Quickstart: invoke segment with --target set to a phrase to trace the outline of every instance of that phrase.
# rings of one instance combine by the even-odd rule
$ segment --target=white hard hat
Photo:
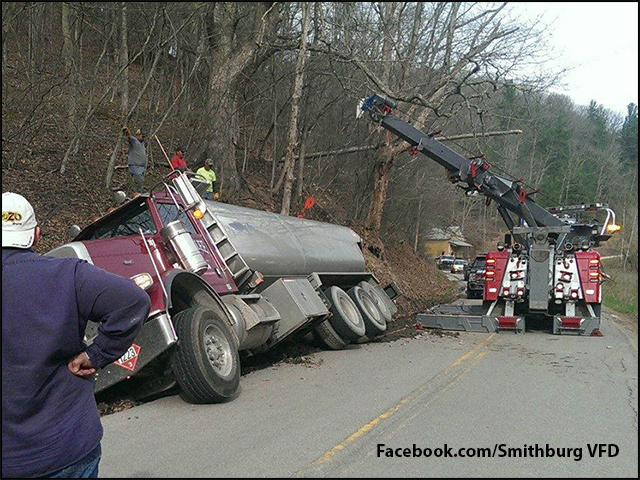
[[[33,245],[35,238],[35,229],[37,225],[34,211],[32,205],[22,196],[15,193],[7,192],[2,194],[2,247],[25,248],[29,248]]]

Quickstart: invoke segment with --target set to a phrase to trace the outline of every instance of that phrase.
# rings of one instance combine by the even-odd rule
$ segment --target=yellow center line
[[[481,350],[485,349],[496,334],[494,332],[471,350],[463,355],[447,367],[432,379],[427,382],[402,399],[395,405],[359,429],[342,442],[332,448],[313,462],[311,468],[327,462],[336,454],[376,427],[384,420],[392,416],[405,405],[412,401],[431,386],[435,380],[457,367],[480,351],[477,360],[481,358],[487,353]]]

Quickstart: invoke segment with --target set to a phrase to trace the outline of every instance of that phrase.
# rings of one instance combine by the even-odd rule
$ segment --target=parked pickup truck
[[[397,310],[393,300],[401,293],[393,283],[383,288],[372,273],[366,273],[360,237],[349,228],[203,200],[201,194],[208,185],[192,174],[173,171],[146,194],[125,201],[118,208],[83,229],[68,243],[49,252],[50,256],[80,258],[116,274],[131,278],[149,294],[152,305],[151,312],[140,333],[124,357],[94,374],[95,391],[99,392],[130,378],[154,393],[179,385],[186,400],[195,403],[221,402],[233,396],[238,389],[240,373],[240,351],[255,354],[265,351],[292,335],[312,332],[329,349],[339,349],[366,336],[372,338],[383,334],[391,317]],[[85,342],[90,343],[97,332],[98,324],[91,323]]]
[[[467,286],[466,288],[467,298],[482,298],[484,291],[486,264],[486,254],[479,254],[470,265],[465,275],[467,276]]]
[[[455,256],[451,255],[442,255],[436,258],[436,264],[438,269],[443,270],[449,271],[454,263],[455,261]]]

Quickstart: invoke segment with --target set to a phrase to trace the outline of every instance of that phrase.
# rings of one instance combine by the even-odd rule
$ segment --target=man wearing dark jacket
[[[141,129],[136,130],[135,136],[131,135],[129,128],[125,126],[122,133],[128,138],[128,166],[130,177],[128,188],[135,190],[133,193],[141,193],[144,188],[144,182],[147,165],[147,152],[145,146],[145,136]]]
[[[147,294],[130,280],[106,272],[80,259],[39,256],[31,248],[40,236],[33,209],[25,198],[14,193],[2,193],[2,477],[56,477],[61,478],[96,477],[101,454],[100,445],[103,432],[94,396],[92,373],[122,356],[133,342],[149,312],[150,304]],[[101,323],[98,335],[89,347],[84,344],[85,329],[89,320]]]

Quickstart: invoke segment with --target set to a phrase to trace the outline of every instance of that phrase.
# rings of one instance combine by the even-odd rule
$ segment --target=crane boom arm
[[[515,223],[506,220],[507,211],[513,213],[529,227],[560,227],[566,225],[561,219],[552,214],[532,200],[520,184],[490,172],[488,162],[482,158],[467,159],[428,134],[422,132],[407,122],[391,115],[395,102],[382,95],[374,95],[363,102],[362,110],[368,112],[370,117],[384,128],[408,143],[415,153],[422,153],[447,169],[452,182],[464,182],[466,191],[476,191],[494,201],[500,206],[501,214],[511,231]]]

